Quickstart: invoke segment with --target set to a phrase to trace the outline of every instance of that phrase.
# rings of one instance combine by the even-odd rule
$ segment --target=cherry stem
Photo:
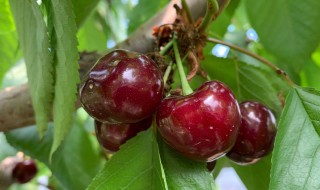
[[[220,44],[225,45],[235,50],[250,56],[256,59],[262,63],[266,65],[276,71],[276,73],[280,75],[291,87],[295,87],[297,86],[289,77],[286,73],[271,62],[256,54],[249,51],[245,49],[230,43],[224,41],[209,37],[207,37],[207,41]]]
[[[215,13],[219,11],[219,5],[217,1],[218,0],[207,0],[207,4],[206,13],[199,27],[199,33],[204,33],[206,29],[209,25],[211,23],[212,19],[215,14]]]
[[[177,39],[176,35],[174,35],[173,40],[173,47],[176,61],[181,82],[183,93],[185,95],[191,94],[193,91],[189,84],[187,80],[186,75],[183,68],[182,62],[180,56],[179,50],[178,48]]]
[[[167,67],[164,74],[163,79],[164,84],[166,84],[167,81],[170,73],[172,69],[172,60]]]
[[[182,0],[182,6],[187,15],[187,17],[190,23],[193,24],[194,23],[194,19],[193,21],[192,15],[187,3],[186,4],[186,0]]]
[[[162,57],[171,47],[172,47],[174,39],[173,41],[173,39],[167,43],[159,53]]]

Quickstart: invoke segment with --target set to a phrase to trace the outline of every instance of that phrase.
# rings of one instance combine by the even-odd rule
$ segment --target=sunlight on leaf
[[[320,0],[307,0],[303,1],[297,0],[270,0],[266,1],[246,0],[245,2],[249,19],[252,25],[257,32],[262,43],[266,48],[269,51],[289,65],[287,67],[293,69],[297,74],[305,63],[305,59],[307,59],[316,48],[318,46],[320,39],[320,29],[319,25],[320,11]]]
[[[17,27],[17,31],[19,36],[20,45],[23,51],[27,69],[27,73],[29,84],[33,107],[35,111],[35,117],[40,137],[42,137],[44,132],[47,128],[50,115],[51,115],[53,86],[53,73],[52,56],[49,50],[49,38],[47,35],[47,29],[42,17],[42,14],[37,3],[34,1],[20,1],[10,0],[11,9],[14,16]]]
[[[163,189],[167,189],[162,166],[159,155],[158,145],[153,136],[152,127],[148,131],[142,132],[122,146],[119,151],[108,161],[104,167],[94,179],[87,189],[90,190],[92,189],[97,190],[114,190],[121,189],[125,190],[138,189],[157,189],[161,190]]]
[[[77,40],[76,36],[77,28],[71,2],[70,0],[53,0],[49,6],[52,12],[52,17],[50,17],[52,23],[55,36],[55,43],[56,54],[55,58],[56,64],[55,87],[54,106],[53,110],[54,120],[54,139],[51,150],[50,157],[57,149],[70,129],[71,122],[75,108],[76,95],[77,91],[77,85],[79,82],[79,71],[78,73],[79,66],[77,62],[79,58],[77,47]]]
[[[292,89],[286,100],[286,105],[280,120],[278,133],[276,137],[275,146],[272,161],[271,177],[270,190],[283,190],[306,189],[320,189],[320,182],[316,176],[320,176],[320,119],[320,92],[314,90]]]
[[[9,1],[5,0],[0,0],[0,24],[0,35],[2,34],[6,34],[15,30],[15,27],[12,15],[10,10]]]

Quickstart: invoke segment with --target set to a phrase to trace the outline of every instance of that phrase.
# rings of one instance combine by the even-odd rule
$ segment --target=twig
[[[182,0],[182,6],[184,10],[186,13],[188,19],[190,23],[194,23],[194,20],[193,20],[191,12],[187,3],[186,4],[186,0]]]
[[[227,7],[230,2],[230,0],[218,0],[219,8],[217,12],[213,15],[212,19],[215,20],[220,14],[224,9],[226,7]]]
[[[289,77],[285,72],[276,66],[271,62],[256,54],[249,51],[245,49],[230,43],[226,42],[213,38],[207,37],[207,41],[220,44],[225,45],[235,50],[248,55],[258,60],[269,67],[276,71],[276,73],[280,75],[290,86],[295,87],[297,86]]]
[[[172,46],[173,44],[173,40],[172,40],[168,42],[159,53],[160,55],[164,55]]]
[[[190,53],[188,55],[188,62],[190,65],[190,70],[187,76],[187,80],[189,81],[196,75],[199,70],[200,66],[199,67],[199,63],[196,56],[195,55],[191,50]]]
[[[215,0],[207,0],[207,8],[205,16],[202,21],[199,27],[199,33],[204,33],[206,29],[209,25],[211,23],[212,19],[215,14],[215,13],[219,11],[219,5],[217,1]]]

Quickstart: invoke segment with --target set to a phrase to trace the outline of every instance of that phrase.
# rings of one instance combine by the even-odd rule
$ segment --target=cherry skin
[[[121,50],[114,50],[100,59],[90,72],[88,78],[82,86],[80,90],[80,100],[85,110],[95,119],[101,122],[118,123],[135,123],[147,118],[153,114],[161,102],[164,86],[161,72],[153,60],[144,55],[132,52]]]
[[[247,101],[240,104],[240,110],[242,115],[242,119],[240,127],[239,132],[235,145],[227,155],[228,158],[241,165],[246,165],[256,163],[260,158],[265,156],[272,151],[277,130],[276,125],[276,121],[274,116],[272,112],[265,106],[260,103],[252,101]]]
[[[225,85],[218,81],[208,81],[191,94],[186,96],[172,96],[164,99],[158,109],[156,120],[159,132],[167,144],[185,156],[195,160],[210,162],[222,156],[231,149],[235,142],[238,131],[238,127],[241,120],[239,106],[235,97],[231,90]]]
[[[143,120],[137,123],[124,124],[124,123],[120,124],[116,124],[102,123],[98,121],[95,121],[95,126],[96,136],[101,146],[107,150],[114,152],[118,151],[121,145],[125,143],[128,140],[135,136],[140,132],[148,129],[151,125],[152,121],[152,117]]]
[[[12,172],[12,179],[17,183],[23,184],[28,182],[36,176],[38,170],[36,164],[33,160],[23,160],[25,161],[18,162],[14,168]]]

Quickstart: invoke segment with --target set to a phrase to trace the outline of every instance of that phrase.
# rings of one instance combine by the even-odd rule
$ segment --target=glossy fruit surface
[[[157,123],[159,132],[165,141],[167,143],[176,150],[189,158],[201,161],[212,161],[222,156],[228,151],[230,150],[235,142],[238,131],[238,127],[241,121],[239,106],[234,95],[228,87],[219,81],[208,81],[201,86],[194,92],[190,95],[184,96],[169,97],[164,99],[159,107],[157,114]]]
[[[126,142],[126,141],[135,136],[140,132],[147,129],[151,126],[152,121],[152,117],[143,120],[137,123],[125,124],[116,124],[102,123],[98,121],[95,121],[95,126],[96,136],[101,146],[106,149],[113,152],[118,151],[120,146]]]
[[[18,162],[16,166],[14,168],[12,172],[12,177],[15,182],[20,183],[26,183],[28,182],[36,176],[38,170],[36,164],[33,160],[23,160],[25,161]]]
[[[101,122],[118,123],[133,123],[138,122],[152,115],[156,110],[161,101],[163,93],[163,81],[161,72],[153,60],[144,55],[139,54],[122,50],[115,50],[101,58],[90,72],[88,78],[80,90],[80,100],[84,108],[92,117]]]
[[[261,157],[265,156],[272,151],[277,130],[276,125],[276,121],[274,116],[270,110],[265,106],[260,103],[251,101],[247,101],[240,104],[240,108],[242,116],[242,119],[237,140],[234,146],[231,151],[227,155],[227,157],[232,160],[241,165],[252,164],[258,161]]]

